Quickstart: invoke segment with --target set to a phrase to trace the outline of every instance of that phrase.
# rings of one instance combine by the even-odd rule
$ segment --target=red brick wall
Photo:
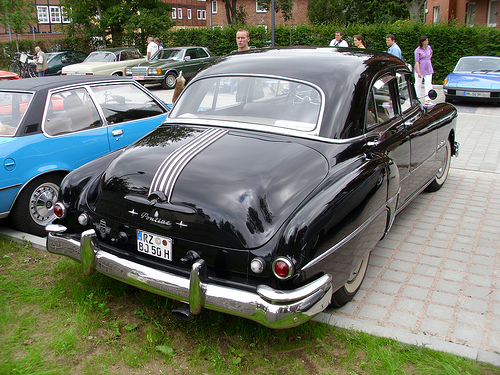
[[[257,12],[256,7],[256,0],[238,0],[238,4],[243,6],[247,15],[247,24],[258,26],[260,25],[264,25],[270,28],[271,26],[271,11],[265,12]],[[305,23],[308,24],[309,22],[307,18],[307,8],[308,0],[294,0],[293,5],[293,18],[286,23],[280,13],[275,14],[275,25],[286,24],[293,25]],[[220,0],[217,0],[217,13],[212,15],[212,25],[225,26],[227,23],[224,2]],[[207,10],[207,26],[210,26],[209,14]],[[207,1],[207,9],[210,9],[210,5]]]
[[[482,26],[487,24],[489,1],[490,0],[429,0],[427,2],[427,7],[428,11],[426,17],[426,23],[431,24],[433,21],[433,15],[434,7],[440,6],[440,22],[446,22],[455,18],[460,23],[465,23],[466,17],[467,3],[475,2],[475,25]],[[500,14],[497,14],[497,24],[496,28],[500,28]]]

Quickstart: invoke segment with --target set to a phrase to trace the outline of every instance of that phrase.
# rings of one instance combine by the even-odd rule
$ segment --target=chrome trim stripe
[[[193,158],[209,146],[228,133],[228,130],[215,128],[206,130],[201,134],[177,149],[168,156],[162,163],[154,176],[150,187],[149,194],[150,195],[156,191],[164,192],[167,198],[167,202],[170,202],[176,182],[183,170]]]

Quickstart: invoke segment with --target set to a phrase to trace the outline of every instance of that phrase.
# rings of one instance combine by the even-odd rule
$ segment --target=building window
[[[188,20],[192,19],[192,11],[191,9],[187,9],[187,19],[190,19]]]
[[[466,4],[466,19],[465,21],[466,25],[471,27],[474,26],[475,16],[475,2],[471,2]]]
[[[438,24],[439,22],[439,20],[440,6],[437,6],[433,8],[433,22],[434,24]]]
[[[172,8],[172,19],[177,19],[177,8]]]
[[[37,14],[38,22],[41,23],[49,23],[49,18],[48,7],[46,6],[37,6]]]
[[[57,6],[51,6],[49,7],[50,11],[50,22],[53,23],[61,23],[61,15],[60,8]]]
[[[178,19],[182,19],[183,17],[183,15],[182,8],[178,8],[177,11],[178,16],[177,17]]]
[[[217,1],[215,0],[213,2],[212,0],[211,7],[212,14],[217,14]]]
[[[263,13],[267,12],[267,10],[259,5],[258,1],[256,1],[256,12],[259,13]]]
[[[488,13],[488,22],[487,26],[491,27],[495,27],[497,26],[498,6],[498,2],[497,0],[495,1],[491,1],[489,2]]]
[[[197,10],[197,19],[200,20],[206,20],[206,10]]]
[[[70,23],[71,21],[71,19],[69,18],[67,13],[66,12],[64,7],[62,6],[61,5],[61,10],[62,22],[65,23]]]

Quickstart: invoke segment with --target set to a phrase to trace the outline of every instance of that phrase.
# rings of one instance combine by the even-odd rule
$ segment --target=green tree
[[[27,0],[0,0],[0,23],[4,25],[9,32],[10,40],[12,40],[12,33],[16,34],[16,43],[17,49],[19,51],[17,34],[26,32],[31,23],[35,22],[36,20],[33,15],[34,11],[33,1]]]
[[[166,36],[168,31],[173,25],[171,18],[171,6],[159,0],[122,0],[118,2],[114,0],[62,0],[60,4],[65,7],[66,12],[71,21],[65,28],[69,35],[80,34],[89,39],[97,37],[102,38],[104,46],[116,46],[144,41],[147,36],[157,36],[161,38]]]
[[[392,23],[398,20],[408,19],[410,15],[410,5],[407,0],[394,0],[390,1],[382,0],[310,0],[308,4],[308,17],[311,22],[317,24],[323,24],[334,23],[338,24],[359,23],[365,24],[384,23]]]
[[[346,20],[344,9],[345,9],[345,0],[309,0],[308,5],[307,16],[311,23],[316,24],[326,24],[330,23],[339,24],[344,24]]]

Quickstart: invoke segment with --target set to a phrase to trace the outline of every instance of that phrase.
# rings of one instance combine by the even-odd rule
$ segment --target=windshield
[[[95,51],[90,54],[84,61],[85,62],[113,62],[116,60],[116,56],[114,53],[107,51]]]
[[[455,72],[474,72],[478,71],[487,72],[500,72],[500,58],[490,57],[468,57],[460,59],[455,69]]]
[[[188,86],[176,105],[170,115],[170,119],[185,119],[198,118],[222,121],[240,122],[251,128],[253,124],[307,132],[312,131],[316,128],[322,104],[322,97],[319,91],[314,87],[304,83],[275,78],[259,77],[231,76],[203,79]]]
[[[0,136],[10,136],[14,135],[33,97],[33,94],[27,93],[8,92],[0,91]]]
[[[153,56],[152,60],[174,60],[178,61],[182,60],[183,54],[183,50],[177,49],[161,49]]]

